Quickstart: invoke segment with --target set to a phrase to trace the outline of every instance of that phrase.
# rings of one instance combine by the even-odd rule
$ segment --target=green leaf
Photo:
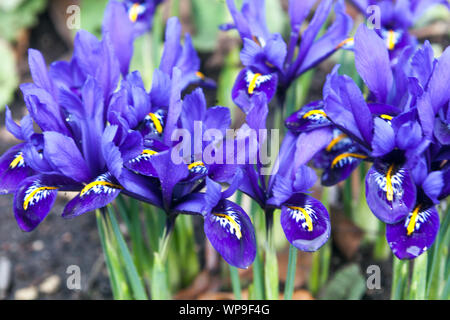
[[[19,31],[22,29],[30,27],[37,23],[38,19],[37,18],[38,14],[44,10],[48,0],[40,0],[16,1],[9,1],[6,3],[2,0],[2,5],[0,8],[0,38],[6,39],[8,41],[15,41]]]
[[[267,300],[277,300],[279,297],[279,279],[278,264],[275,246],[273,236],[273,224],[272,228],[268,230],[267,241],[266,245],[265,258],[264,272],[265,284],[265,292]]]
[[[351,264],[344,267],[339,270],[325,287],[321,293],[319,298],[326,300],[357,300],[361,299],[365,292],[366,288],[366,283],[365,279],[361,273],[359,266],[355,264]]]
[[[3,57],[0,61],[0,112],[4,109],[5,105],[11,102],[14,96],[14,92],[19,84],[19,78],[16,67],[16,62],[14,54],[11,47],[7,42],[0,39],[0,57]]]
[[[118,245],[118,249],[122,258],[126,273],[130,282],[133,293],[134,298],[140,300],[148,300],[147,295],[141,279],[138,273],[135,265],[132,258],[127,245],[120,230],[112,207],[108,205],[108,217],[112,227],[112,233],[116,240]]]
[[[212,51],[215,47],[220,25],[226,22],[226,13],[228,12],[225,1],[211,0],[192,0],[192,9],[193,19],[195,26],[195,32],[193,38],[193,44],[198,51]]]
[[[416,23],[415,22],[414,28],[422,28],[436,21],[441,21],[448,22],[450,18],[450,13],[448,9],[443,5],[436,5],[425,11],[424,13]]]
[[[5,11],[12,11],[14,10],[25,1],[23,0],[2,0],[0,3],[0,10]]]
[[[289,20],[284,13],[282,7],[281,1],[266,1],[266,14],[267,24],[269,29],[271,33],[282,33],[285,27]]]
[[[97,36],[101,36],[101,27],[104,13],[108,0],[98,0],[94,1],[90,0],[81,0],[80,5],[81,3],[81,28]]]
[[[414,264],[413,271],[411,279],[410,292],[410,299],[415,300],[424,300],[426,296],[427,278],[427,251],[414,260]]]

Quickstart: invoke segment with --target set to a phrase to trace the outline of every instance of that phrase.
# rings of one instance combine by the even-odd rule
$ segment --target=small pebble
[[[71,233],[69,232],[67,232],[63,234],[62,237],[62,241],[65,243],[70,243],[72,241],[72,237],[73,238]]]
[[[28,287],[27,287],[20,289],[17,290],[14,295],[15,300],[33,300],[37,299],[38,295],[38,290],[36,287],[32,286]]]
[[[61,280],[59,276],[57,275],[52,275],[44,280],[40,285],[39,288],[40,292],[47,294],[52,294],[56,292],[59,288],[61,283]]]
[[[45,246],[43,241],[41,240],[37,240],[32,243],[32,247],[33,251],[41,251],[43,250]]]
[[[0,299],[4,299],[6,297],[7,291],[10,286],[11,280],[12,265],[10,261],[7,257],[0,256]]]

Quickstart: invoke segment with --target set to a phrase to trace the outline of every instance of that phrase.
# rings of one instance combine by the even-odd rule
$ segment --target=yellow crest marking
[[[325,117],[327,117],[326,113],[324,111],[320,110],[312,110],[308,111],[308,112],[304,114],[302,118],[305,119],[312,115],[317,114],[319,114]]]
[[[313,231],[313,225],[312,220],[310,216],[304,208],[295,206],[288,206],[289,209],[294,210],[300,211],[304,216],[305,217],[305,221],[307,225],[308,229],[309,232]]]
[[[338,46],[335,48],[338,49],[344,46],[345,44],[350,43],[354,41],[354,39],[355,38],[352,37],[348,38],[344,40],[340,43],[339,42]]]
[[[251,80],[249,85],[248,88],[248,92],[249,94],[253,94],[254,90],[256,86],[256,83],[257,79],[262,75],[259,73],[255,73],[253,76],[252,80]]]
[[[379,117],[386,120],[390,120],[389,121],[393,119],[393,117],[389,115],[385,114],[381,114]]]
[[[414,210],[411,217],[407,227],[407,235],[410,236],[413,232],[415,228],[416,223],[419,211],[420,211],[421,205],[418,205]]]
[[[343,139],[347,137],[347,135],[343,133],[341,134],[340,134],[330,142],[330,144],[326,147],[326,151],[331,151],[333,147]]]
[[[108,186],[117,189],[123,189],[123,187],[119,185],[117,185],[107,181],[93,181],[85,186],[81,191],[80,193],[80,197],[84,195],[87,192],[94,187],[98,185]]]
[[[393,193],[392,180],[392,172],[394,168],[394,167],[393,163],[389,168],[386,175],[386,197],[388,201],[392,201],[393,199]]]
[[[144,149],[142,152],[142,154],[154,155],[158,153],[158,152],[155,151],[150,149]]]
[[[130,9],[129,14],[129,18],[132,22],[136,22],[139,14],[139,10],[140,4],[138,3],[134,3]]]
[[[350,157],[362,159],[366,159],[367,157],[367,156],[359,154],[353,153],[343,153],[334,158],[331,165],[332,169],[340,160]]]
[[[387,46],[389,50],[390,50],[394,49],[395,45],[395,32],[393,30],[389,30],[388,32],[387,39]]]
[[[196,76],[203,80],[205,79],[205,75],[201,72],[200,71],[196,71],[195,74]]]
[[[153,113],[149,113],[149,115],[158,133],[161,134],[163,132],[163,128],[160,121],[157,116]]]
[[[204,163],[201,161],[198,161],[194,162],[188,165],[188,169],[190,170],[195,167],[200,166],[204,166]]]
[[[235,231],[235,234],[238,239],[241,239],[242,235],[241,230],[239,225],[234,219],[229,216],[225,214],[218,213],[214,213],[215,217],[216,216],[222,217],[228,220],[233,227]]]
[[[23,156],[22,153],[19,153],[10,164],[9,168],[10,167],[12,169],[16,168],[19,163],[23,160]]]
[[[45,190],[54,190],[59,189],[56,187],[41,187],[34,189],[25,199],[23,205],[23,209],[26,210],[28,209],[29,203],[31,200],[35,195],[37,193],[40,191]]]

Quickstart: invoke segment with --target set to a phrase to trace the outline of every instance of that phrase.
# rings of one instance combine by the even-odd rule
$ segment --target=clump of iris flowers
[[[192,80],[200,62],[187,36],[183,50],[175,50],[180,44],[180,24],[176,18],[169,19],[167,26],[168,37],[159,69],[155,71],[151,91],[147,93],[138,72],[128,73],[129,55],[122,55],[117,49],[121,42],[110,32],[114,24],[110,17],[126,17],[123,7],[112,1],[105,14],[103,37],[101,41],[85,31],[80,31],[75,38],[74,54],[71,60],[54,62],[48,70],[42,55],[37,50],[29,49],[29,64],[34,82],[20,86],[29,114],[22,119],[19,126],[13,119],[8,108],[6,115],[6,128],[17,138],[23,142],[7,151],[2,157],[1,187],[2,193],[14,193],[14,213],[19,226],[25,231],[31,231],[43,221],[52,208],[58,192],[77,192],[76,196],[66,204],[62,214],[63,218],[72,218],[107,206],[121,193],[163,209],[167,215],[167,234],[171,231],[176,218],[180,213],[199,214],[205,218],[205,232],[213,245],[231,265],[244,268],[251,264],[255,256],[255,236],[250,219],[239,206],[226,199],[234,193],[242,177],[239,166],[206,164],[202,160],[203,150],[211,144],[202,144],[199,160],[192,155],[184,155],[183,163],[175,164],[171,157],[176,143],[171,140],[173,132],[180,129],[194,130],[194,122],[203,123],[204,130],[213,129],[223,132],[230,126],[230,111],[224,107],[213,107],[208,109],[201,89],[196,90],[181,100],[181,92]],[[222,192],[219,182],[232,181],[230,188]],[[205,185],[209,186],[206,193],[199,192]],[[35,132],[33,128],[35,122],[41,131]]]
[[[243,42],[243,48],[240,55],[244,68],[237,77],[232,92],[232,99],[243,109],[249,97],[258,92],[264,92],[269,102],[276,93],[280,99],[280,108],[284,103],[286,92],[296,78],[321,62],[339,49],[339,44],[346,39],[353,25],[352,20],[345,12],[344,1],[338,1],[334,6],[336,18],[332,24],[320,36],[319,34],[327,19],[333,7],[333,0],[319,1],[312,19],[305,30],[301,30],[302,25],[316,2],[315,0],[301,1],[289,0],[290,36],[287,43],[280,34],[269,32],[265,16],[265,1],[253,0],[244,1],[240,12],[236,7],[234,0],[227,0],[227,5],[235,23],[222,26],[222,30],[237,29]]]
[[[344,0],[288,0],[289,36],[286,42],[280,34],[270,32],[266,22],[265,1],[244,0],[239,11],[234,0],[225,1],[234,23],[221,25],[221,30],[237,29],[243,44],[239,57],[243,66],[232,86],[230,97],[243,112],[244,124],[230,133],[232,123],[231,110],[223,106],[208,106],[203,88],[216,88],[216,83],[201,72],[201,62],[190,35],[184,33],[177,17],[167,19],[161,58],[148,84],[144,82],[139,71],[130,70],[134,41],[152,28],[154,12],[162,0],[132,1],[109,1],[103,19],[101,40],[81,29],[75,36],[73,54],[69,61],[55,61],[48,66],[40,52],[29,48],[28,61],[33,82],[20,85],[28,112],[17,124],[6,106],[6,129],[21,142],[0,156],[0,194],[14,194],[13,211],[19,227],[26,232],[34,230],[49,214],[60,192],[74,193],[61,213],[68,220],[95,210],[113,290],[129,280],[135,297],[147,298],[141,275],[150,273],[152,297],[167,297],[166,264],[168,241],[182,215],[194,215],[203,218],[203,232],[210,243],[230,266],[232,285],[236,296],[240,295],[239,276],[234,267],[245,269],[253,264],[254,297],[277,298],[279,281],[274,235],[274,215],[279,209],[281,229],[290,245],[285,297],[293,297],[297,250],[313,252],[322,248],[330,237],[332,228],[327,207],[311,194],[319,176],[309,163],[321,171],[320,181],[323,186],[333,186],[349,178],[356,168],[367,163],[372,164],[365,177],[365,201],[385,229],[387,243],[398,259],[415,259],[428,250],[438,237],[441,222],[438,210],[450,191],[450,121],[449,89],[450,49],[446,48],[438,58],[427,40],[421,47],[408,30],[426,7],[443,1],[352,1],[363,13],[372,4],[381,8],[381,28],[373,30],[359,25],[354,37],[348,38],[354,22],[346,13]],[[353,49],[356,70],[362,80],[359,85],[349,76],[340,74],[337,64],[327,76],[323,88],[323,99],[310,102],[284,120],[282,109],[292,110],[296,80],[340,49]],[[114,217],[114,204],[129,228],[135,257],[131,257]],[[281,117],[287,130],[280,144],[269,135],[267,122],[277,123]],[[152,251],[144,254],[141,233],[141,217],[145,221]],[[243,193],[251,199],[252,219],[241,206]],[[259,251],[256,236],[260,230],[265,231],[264,256]],[[273,116],[269,111],[269,104],[275,96],[279,105]],[[158,215],[147,220],[139,211],[128,213],[142,205],[143,212]],[[145,254],[150,255],[150,271],[140,269],[148,267],[148,261],[139,265]],[[258,213],[264,213],[265,224],[260,226]],[[125,266],[126,275],[121,274],[120,262]],[[328,18],[333,11],[334,19],[328,24]]]
[[[359,74],[370,91],[367,100],[350,77],[338,74],[338,66],[329,74],[323,91],[324,99],[306,106],[285,120],[287,127],[298,135],[299,143],[305,145],[309,139],[317,139],[316,147],[310,149],[307,159],[314,158],[314,164],[323,169],[322,180],[323,185],[333,185],[347,178],[362,160],[374,163],[366,175],[366,198],[368,206],[376,217],[387,224],[386,233],[389,245],[399,259],[409,259],[417,257],[431,246],[439,228],[439,216],[434,206],[447,196],[445,175],[447,159],[445,155],[447,146],[441,143],[446,135],[444,127],[449,127],[443,115],[448,106],[449,94],[445,87],[448,77],[446,70],[450,62],[449,47],[437,58],[433,58],[433,50],[427,41],[422,48],[406,47],[396,64],[391,65],[388,50],[376,32],[360,25],[355,37],[355,63]]]
[[[404,49],[409,46],[417,46],[418,42],[416,38],[410,31],[416,22],[431,8],[439,4],[449,7],[448,1],[440,0],[397,1],[387,0],[351,0],[351,2],[357,9],[363,15],[373,24],[378,23],[375,27],[377,34],[384,40],[385,44],[389,51],[389,55],[392,60],[398,57]],[[348,38],[340,45],[347,49],[354,49],[354,38]]]

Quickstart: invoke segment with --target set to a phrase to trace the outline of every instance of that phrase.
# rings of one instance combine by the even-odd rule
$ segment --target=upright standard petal
[[[161,152],[154,156],[152,164],[156,172],[161,184],[161,188],[164,201],[164,206],[167,212],[170,209],[172,200],[173,192],[175,185],[188,176],[189,173],[188,166],[184,163],[175,164],[171,157],[172,153],[172,149]]]
[[[114,1],[110,1],[106,7],[102,27],[104,36],[110,36],[112,45],[114,48],[114,52],[118,59],[122,75],[125,76],[128,72],[129,66],[133,52],[133,42],[134,36],[133,27],[133,23],[129,18],[125,8],[120,2]]]
[[[239,206],[228,200],[221,200],[215,208],[205,216],[204,229],[206,235],[212,245],[221,255],[228,264],[236,267],[245,269],[254,261],[256,254],[256,240],[254,230],[249,217]]]
[[[30,71],[34,82],[38,87],[43,89],[47,91],[54,96],[55,94],[54,85],[48,73],[46,64],[44,59],[41,53],[37,50],[33,49],[28,49],[28,59]]]
[[[90,171],[88,166],[77,146],[72,138],[68,137],[56,132],[44,132],[44,139],[45,143],[44,152],[44,157],[47,158],[60,173],[77,181],[81,182],[90,181]]]
[[[314,42],[306,55],[301,67],[297,73],[299,75],[319,64],[322,61],[332,54],[344,44],[353,25],[351,17],[345,13],[345,3],[341,0],[336,3],[334,8],[336,16],[336,19],[323,36],[321,36],[318,40]],[[297,2],[303,2],[302,0]]]
[[[175,67],[179,54],[183,51],[180,43],[181,31],[181,25],[177,17],[170,17],[167,21],[165,36],[164,50],[163,51],[159,68],[161,70],[170,76],[172,73],[172,68]]]
[[[377,35],[375,31],[368,29],[365,25],[361,25],[358,29],[355,35],[355,64],[358,72],[370,90],[374,94],[378,101],[383,103],[387,101],[389,92],[393,85],[393,76],[390,64],[388,50],[384,44],[383,40]]]

